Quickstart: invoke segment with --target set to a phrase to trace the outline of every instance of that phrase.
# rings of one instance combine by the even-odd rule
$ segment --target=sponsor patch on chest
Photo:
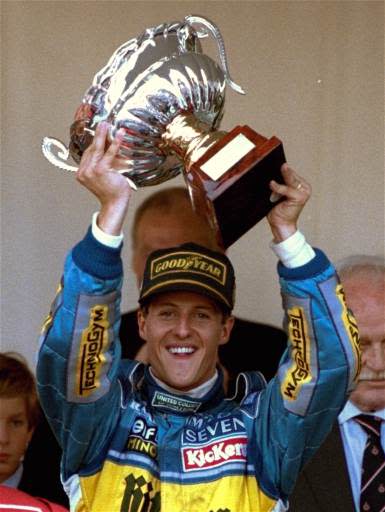
[[[152,403],[151,401],[152,406],[159,408],[166,408],[172,411],[181,412],[196,412],[199,408],[201,404],[200,402],[192,401],[182,398],[176,397],[172,395],[162,392],[156,391],[153,396]]]
[[[157,456],[157,427],[153,425],[148,425],[144,418],[139,417],[135,421],[131,429],[127,443],[126,448],[129,451],[135,451],[146,455],[155,460]]]
[[[186,472],[213,468],[233,462],[245,462],[247,457],[247,436],[234,436],[232,437],[224,438],[202,445],[186,446],[182,448],[182,457],[183,467]]]

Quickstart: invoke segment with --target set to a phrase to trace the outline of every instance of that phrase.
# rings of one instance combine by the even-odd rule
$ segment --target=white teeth
[[[188,347],[172,347],[168,349],[169,352],[173,354],[190,354],[194,352],[195,350],[194,348]]]
[[[363,370],[362,370],[359,376],[359,380],[370,380],[368,381],[384,380],[385,378],[385,370],[376,372],[370,371],[365,369]]]

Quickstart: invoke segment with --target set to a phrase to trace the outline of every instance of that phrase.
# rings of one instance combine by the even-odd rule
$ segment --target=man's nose
[[[190,322],[187,316],[181,315],[176,321],[174,328],[175,333],[179,338],[183,339],[187,338],[190,334],[191,333],[191,329]]]

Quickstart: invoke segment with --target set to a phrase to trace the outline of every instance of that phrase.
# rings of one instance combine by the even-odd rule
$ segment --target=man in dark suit
[[[384,258],[361,256],[354,256],[343,261],[337,269],[344,286],[347,304],[352,310],[357,321],[361,339],[362,357],[362,366],[357,385],[339,416],[338,421],[320,449],[305,467],[298,480],[290,501],[290,512],[378,512],[385,510],[385,326],[385,267]],[[377,434],[373,438],[378,444],[371,449],[378,459],[377,469],[367,476],[363,463],[370,439],[365,423],[371,425],[367,417],[377,419]]]
[[[138,280],[138,288],[140,278],[143,274],[144,267],[147,256],[154,250],[182,244],[191,241],[205,246],[214,250],[221,250],[212,232],[204,219],[194,213],[186,188],[180,187],[172,187],[155,192],[140,205],[135,214],[132,230],[132,268]],[[236,318],[229,342],[221,347],[219,353],[220,361],[229,374],[230,380],[242,371],[255,370],[260,370],[268,381],[275,374],[279,360],[286,346],[287,338],[283,330],[269,325]],[[122,315],[120,334],[122,346],[122,356],[131,359],[137,357],[145,359],[145,348],[144,341],[139,337],[135,310]],[[261,353],[261,357],[255,358],[250,355],[257,352]]]
[[[60,462],[62,451],[43,413],[39,422],[36,428],[25,455],[23,463],[24,469],[22,478],[18,488],[23,491],[32,495],[46,498],[46,499],[69,508],[69,501],[60,480]]]

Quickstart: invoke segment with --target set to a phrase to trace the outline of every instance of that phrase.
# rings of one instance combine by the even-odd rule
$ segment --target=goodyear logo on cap
[[[153,261],[151,265],[151,279],[174,272],[185,272],[203,275],[217,281],[222,285],[224,285],[226,280],[226,266],[220,261],[202,254],[196,253],[175,252],[158,258]]]

